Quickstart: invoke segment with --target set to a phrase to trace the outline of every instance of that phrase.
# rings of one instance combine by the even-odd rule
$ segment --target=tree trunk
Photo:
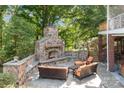
[[[39,33],[38,28],[35,33],[35,40],[37,41],[39,38]]]
[[[0,26],[0,48],[2,48],[3,40],[3,35],[2,37],[3,31],[2,32],[3,29],[2,28],[3,22],[1,21]],[[3,20],[2,19],[1,17],[0,20]]]
[[[44,7],[43,12],[43,21],[41,31],[42,29],[41,35],[43,38],[44,34],[43,33],[44,29],[48,24],[48,8],[46,4],[45,6],[42,7]]]
[[[2,34],[2,29],[0,32],[0,48],[2,48],[2,42],[3,44],[2,39],[3,41]]]
[[[16,37],[18,36],[14,35],[13,38],[14,43],[13,41],[14,47],[14,54],[17,55],[17,48],[16,50],[17,46],[17,38]]]
[[[89,44],[87,43],[86,42],[88,54],[89,57],[90,53]]]

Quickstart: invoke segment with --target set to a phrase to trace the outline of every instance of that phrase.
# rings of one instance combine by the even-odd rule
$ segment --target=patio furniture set
[[[67,80],[68,75],[69,71],[69,69],[71,69],[73,73],[73,77],[78,77],[76,78],[81,79],[83,78],[91,75],[97,72],[97,67],[98,63],[97,62],[93,62],[94,58],[90,56],[89,56],[86,61],[75,61],[73,66],[67,67],[63,67],[51,66],[47,65],[49,66],[39,65],[38,67],[39,73],[39,77],[41,78],[45,78],[58,79]]]

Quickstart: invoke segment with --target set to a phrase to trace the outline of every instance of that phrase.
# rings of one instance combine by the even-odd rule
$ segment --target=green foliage
[[[3,38],[4,44],[3,42],[3,47],[0,52],[1,55],[0,56],[1,60],[7,61],[12,59],[15,56],[20,56],[18,57],[23,58],[33,53],[34,52],[34,48],[35,34],[35,27],[34,25],[30,23],[25,21],[23,18],[15,16],[12,17],[12,18],[5,28],[3,34]]]
[[[18,9],[19,12],[16,14],[23,17],[30,22],[36,25],[37,27],[37,34],[36,39],[40,39],[37,37],[42,37],[43,35],[43,31],[44,27],[50,24],[56,25],[57,27],[60,31],[60,33],[59,33],[61,37],[65,42],[66,48],[68,50],[75,48],[79,48],[79,46],[83,43],[85,43],[82,41],[87,41],[93,37],[96,37],[98,32],[98,26],[101,22],[106,20],[106,6],[97,6],[99,5],[93,6],[50,6],[45,5],[41,6],[20,6]],[[42,32],[42,34],[38,33],[41,32]]]
[[[67,50],[78,49],[82,47],[82,45],[86,45],[87,42],[94,37],[97,37],[98,33],[98,27],[100,23],[106,20],[106,6],[74,6],[71,11],[73,16],[68,17],[70,18],[65,18],[61,19],[62,23],[62,26],[61,24],[59,25],[58,23],[57,27],[59,28],[60,32],[60,36],[64,39],[66,46],[66,48]]]
[[[3,37],[2,35],[3,33],[3,28],[5,21],[4,23],[3,17],[6,11],[7,7],[8,6],[0,6],[0,48],[2,48],[3,39],[2,41]]]
[[[36,31],[37,35],[36,34],[36,39],[39,39],[43,37],[43,29],[50,24],[54,24],[60,20],[61,18],[66,17],[66,13],[67,15],[68,13],[73,6],[54,6],[48,5],[50,6],[44,5],[40,5],[36,6],[20,6],[18,9],[17,15],[23,17],[28,21],[36,25],[37,27]]]
[[[80,49],[85,45],[87,48],[88,44],[87,42],[91,40],[93,37],[97,37],[98,33],[98,27],[100,23],[106,20],[106,6],[102,6],[97,5],[93,6],[56,6],[48,5],[50,6],[45,5],[41,5],[35,6],[36,5],[30,6],[21,5],[19,6],[7,6],[8,8],[3,9],[7,12],[3,12],[4,16],[9,14],[11,16],[11,20],[8,21],[10,22],[4,22],[2,23],[3,19],[3,17],[1,17],[0,25],[4,23],[4,25],[2,25],[2,28],[0,36],[1,40],[0,57],[0,61],[5,62],[12,59],[14,56],[18,56],[21,58],[23,58],[33,53],[35,44],[34,46],[35,41],[42,38],[43,36],[43,29],[50,24],[54,25],[58,28],[59,32],[59,36],[64,40],[65,44],[65,50]]]
[[[6,88],[15,87],[16,83],[15,77],[11,74],[5,73],[0,73],[0,88]]]

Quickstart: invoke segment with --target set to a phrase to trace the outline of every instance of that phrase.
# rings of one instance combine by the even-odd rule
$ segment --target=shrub
[[[7,73],[0,73],[0,88],[6,88],[15,87],[16,83],[16,81],[14,75]]]

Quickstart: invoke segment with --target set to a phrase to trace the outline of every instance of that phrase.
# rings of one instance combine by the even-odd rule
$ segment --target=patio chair
[[[97,68],[98,62],[93,62],[94,58],[95,57],[89,56],[86,61],[77,61],[76,60],[75,65],[79,67],[73,71],[73,75],[80,79],[84,77],[86,77],[93,74],[97,72]]]
[[[94,58],[95,57],[89,56],[86,61],[75,61],[75,63],[74,64],[78,66],[84,65],[87,64],[87,65],[93,62]]]
[[[94,63],[90,63],[86,65],[82,65],[80,66],[76,69],[75,70],[73,73],[73,75],[77,77],[78,79],[82,79],[83,78],[91,75],[97,72],[97,67],[98,63],[96,62],[92,62]]]

